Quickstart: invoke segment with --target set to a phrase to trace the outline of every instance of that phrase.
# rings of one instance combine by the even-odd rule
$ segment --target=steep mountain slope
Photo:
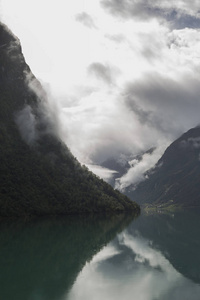
[[[196,127],[191,129],[171,144],[166,150],[154,169],[147,172],[149,179],[140,183],[136,189],[128,192],[127,194],[133,199],[137,200],[140,204],[151,203],[158,205],[165,204],[187,206],[200,206],[200,127]]]
[[[52,111],[48,111],[47,98],[45,92],[40,84],[31,72],[24,59],[19,41],[3,24],[0,24],[0,161],[0,216],[36,214],[36,215],[57,214],[64,214],[88,212],[113,211],[121,211],[128,210],[139,211],[139,207],[125,196],[116,191],[109,185],[104,182],[88,171],[86,167],[82,167],[70,152],[66,146],[57,135],[57,125]]]

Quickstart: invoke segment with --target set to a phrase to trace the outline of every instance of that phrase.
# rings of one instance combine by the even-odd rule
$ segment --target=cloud
[[[199,16],[197,17],[186,14],[181,14],[183,15],[178,16],[178,12],[176,11],[174,11],[166,18],[169,23],[170,24],[172,28],[178,29],[189,28],[200,28],[200,18]]]
[[[106,34],[105,37],[110,40],[116,43],[122,43],[126,41],[126,39],[124,35],[122,34]]]
[[[77,84],[71,94],[66,94],[62,101],[62,113],[61,118],[62,126],[61,131],[65,141],[75,156],[84,164],[96,165],[111,157],[116,158],[123,154],[131,155],[141,153],[152,147],[157,147],[157,152],[144,156],[142,161],[132,168],[118,181],[116,186],[121,189],[145,179],[144,173],[156,163],[162,153],[161,149],[166,146],[185,131],[199,123],[199,116],[200,102],[198,97],[200,90],[198,65],[199,61],[199,30],[195,29],[170,30],[166,25],[155,22],[148,23],[142,27],[138,26],[134,29],[135,23],[131,20],[134,31],[130,30],[130,23],[127,29],[125,22],[119,22],[119,28],[104,31],[98,36],[100,48],[103,52],[98,54],[99,60],[95,57],[96,51],[92,51],[92,59],[86,66],[87,79],[84,79],[81,86]],[[99,167],[93,167],[93,172],[107,180],[113,175],[112,171],[105,170]],[[53,121],[58,111],[51,109],[48,119]]]
[[[200,56],[199,3],[195,1],[139,0],[112,0],[92,1],[90,6],[80,12],[79,0],[71,2],[61,1],[60,6],[51,4],[45,18],[45,26],[43,26],[46,6],[41,4],[36,24],[27,2],[23,0],[23,5],[16,4],[14,0],[7,0],[2,2],[10,24],[23,43],[23,52],[28,63],[38,78],[42,78],[42,82],[49,82],[51,89],[54,93],[52,98],[48,86],[46,95],[34,80],[28,85],[36,91],[39,99],[43,99],[39,112],[42,121],[39,125],[49,124],[43,127],[43,132],[51,132],[62,137],[73,153],[82,163],[97,165],[110,158],[118,158],[122,155],[134,156],[151,148],[169,144],[181,134],[190,128],[199,124],[199,114],[200,70],[199,66]],[[42,55],[34,55],[34,62],[28,55],[27,48],[31,54],[35,53],[38,43],[33,43],[34,39],[30,39],[30,32],[37,36],[38,42],[52,60],[52,69],[44,74],[39,71],[44,62]],[[153,158],[147,156],[143,161],[143,165],[138,163],[138,172],[131,170],[123,179],[130,183],[132,174],[135,179],[142,178],[142,171],[152,164]],[[13,11],[17,15],[22,27],[29,31],[25,34],[17,24],[11,22]],[[98,30],[88,30],[76,23],[78,22],[91,29],[98,27]],[[31,4],[31,11],[36,11],[38,6]],[[56,9],[57,22],[51,23],[55,15]],[[31,116],[35,111],[25,112]],[[52,31],[54,36],[54,41],[52,44]],[[10,9],[14,5],[15,9]]]
[[[23,140],[30,146],[32,145],[36,142],[38,135],[37,136],[36,123],[36,118],[32,111],[32,108],[28,105],[27,104],[24,108],[15,114],[15,121],[19,129],[19,131]]]
[[[77,14],[75,18],[76,20],[77,21],[81,23],[85,26],[89,28],[95,28],[95,29],[97,28],[92,17],[87,13],[86,12],[82,12],[82,13]]]
[[[44,88],[41,84],[30,72],[25,73],[26,77],[26,81],[27,87],[30,91],[34,93],[34,98],[36,95],[36,101],[30,104],[25,104],[23,109],[15,113],[15,121],[19,129],[22,139],[30,146],[37,144],[38,140],[45,135],[52,135],[61,138],[62,132],[59,116],[60,115],[58,106],[55,101],[51,96],[49,88],[44,84]]]
[[[131,110],[124,100],[124,96],[119,94],[119,90],[117,88],[109,89],[107,90],[101,90],[93,91],[88,97],[88,95],[77,100],[74,106],[73,106],[70,100],[68,107],[66,99],[66,105],[63,109],[62,119],[62,123],[65,129],[65,140],[72,152],[83,163],[88,164],[100,164],[109,158],[119,158],[123,154],[128,155],[140,153],[163,142],[166,137],[161,133],[159,128],[151,126],[147,123],[139,121],[136,113],[132,110]]]
[[[101,178],[102,178],[106,181],[109,182],[112,178],[114,174],[118,173],[117,171],[108,169],[109,168],[102,167],[98,165],[90,164],[85,165],[91,170],[89,171],[91,171]]]
[[[37,102],[35,107],[34,108],[35,112],[34,110],[35,115],[37,115],[37,125],[38,137],[42,137],[40,136],[47,134],[53,135],[61,138],[61,134],[62,130],[61,130],[59,106],[51,95],[50,89],[48,85],[43,84],[43,87],[41,84],[32,74],[33,73],[27,73],[26,76],[26,82],[28,87],[37,97]]]
[[[165,53],[166,47],[168,46],[167,43],[168,42],[166,36],[168,35],[168,31],[164,28],[163,28],[158,31],[154,29],[150,32],[146,32],[148,33],[142,32],[138,33],[138,37],[140,45],[140,53],[148,62],[152,63],[160,61],[162,63],[163,56]]]
[[[139,1],[135,1],[123,0],[122,1],[118,0],[102,0],[101,2],[102,6],[106,9],[112,14],[116,16],[118,16],[122,18],[130,18],[134,17],[139,18],[150,18],[157,15],[160,15],[160,11],[158,7],[157,10],[153,9],[152,5],[149,4],[149,1],[145,1],[143,0]]]
[[[131,166],[127,173],[120,178],[116,179],[115,186],[115,188],[121,191],[124,191],[127,187],[131,185],[135,185],[135,187],[138,183],[147,179],[147,177],[145,174],[149,169],[153,168],[163,153],[165,149],[166,146],[163,142],[162,147],[156,149],[151,153],[146,153],[143,155],[141,160],[134,159],[134,160],[129,162],[130,166]]]
[[[199,122],[199,118],[200,102],[199,98],[200,90],[200,81],[198,77],[194,76],[190,73],[182,75],[179,79],[173,79],[156,73],[146,74],[144,78],[133,83],[128,84],[124,91],[125,95],[124,100],[126,105],[138,116],[138,120],[143,123],[156,128],[165,135],[168,131],[169,134],[178,134],[181,128],[190,128],[196,126]]]
[[[179,29],[188,27],[189,28],[200,28],[200,17],[199,8],[195,0],[189,2],[186,0],[174,1],[161,1],[157,0],[153,1],[147,0],[138,0],[134,1],[124,0],[102,0],[101,3],[106,10],[113,15],[124,19],[135,18],[139,20],[148,20],[154,18],[156,18],[161,21],[167,21],[172,29],[173,28]]]
[[[90,64],[88,68],[88,73],[95,76],[98,80],[99,79],[108,84],[114,84],[115,78],[119,72],[116,67],[114,68],[110,67],[108,64],[104,64],[97,62],[93,62],[95,63]]]

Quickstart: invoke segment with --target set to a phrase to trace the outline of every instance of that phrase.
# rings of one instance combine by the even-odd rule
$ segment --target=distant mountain
[[[9,31],[7,27],[0,23],[0,216],[42,215],[55,214],[65,214],[95,212],[116,212],[130,210],[137,212],[139,211],[139,206],[125,196],[116,191],[108,184],[101,180],[86,168],[81,166],[71,153],[67,147],[58,136],[57,125],[53,110],[49,110],[48,103],[48,98],[40,83],[34,76],[25,62],[21,49],[19,40]]]
[[[136,201],[141,204],[149,203],[150,204],[161,205],[196,206],[200,206],[200,128],[199,126],[189,130],[189,131],[185,133],[168,147],[154,169],[147,171],[148,180],[140,183],[135,190],[130,188],[128,193],[126,194]]]
[[[121,177],[127,172],[130,167],[129,162],[130,159],[131,161],[131,156],[124,155],[119,158],[114,158],[112,157],[106,160],[100,164],[101,166],[111,170],[115,171],[115,173],[113,173],[111,179],[110,177],[109,182],[114,188],[115,184],[115,180],[120,177]]]

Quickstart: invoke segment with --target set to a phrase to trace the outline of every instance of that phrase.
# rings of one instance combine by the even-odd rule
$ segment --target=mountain
[[[25,61],[23,56],[18,38],[13,35],[6,26],[0,23],[0,157],[1,161],[0,166],[0,216],[42,215],[61,214],[83,213],[90,212],[117,212],[131,210],[135,212],[139,212],[139,206],[125,196],[116,191],[108,184],[101,180],[76,160],[67,147],[58,136],[58,127],[55,112],[48,106],[48,97],[45,92],[40,83],[34,76]]]
[[[164,205],[179,206],[200,206],[200,186],[199,182],[200,178],[200,127],[199,126],[189,130],[171,144],[166,150],[161,158],[156,165],[154,169],[148,171],[147,174],[148,179],[138,185],[136,189],[130,189],[127,193],[131,198],[137,200],[139,204],[144,204],[148,203],[160,206]]]
[[[131,156],[122,155],[120,156],[122,157],[118,158],[111,157],[101,163],[100,166],[114,171],[111,178],[110,177],[109,182],[114,188],[115,184],[115,180],[120,177],[124,175],[130,167],[129,162],[130,159],[131,161]]]

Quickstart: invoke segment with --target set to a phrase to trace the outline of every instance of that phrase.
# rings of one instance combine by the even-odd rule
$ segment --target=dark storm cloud
[[[125,89],[124,100],[127,107],[133,111],[138,117],[138,119],[141,123],[157,129],[166,135],[167,133],[175,137],[182,131],[199,124],[200,118],[200,82],[197,76],[193,78],[188,75],[188,78],[186,75],[178,80],[174,80],[157,74],[151,74],[142,79],[144,80],[128,84]]]
[[[95,75],[95,77],[102,80],[103,81],[108,84],[113,84],[114,80],[114,71],[110,66],[102,64],[102,63],[95,62],[89,65],[88,69],[89,74]]]
[[[141,0],[137,1],[123,0],[102,0],[101,3],[103,7],[113,15],[122,18],[127,19],[132,18],[136,19],[145,20],[153,18],[157,18],[161,21],[167,21],[170,27],[174,29],[182,29],[187,27],[190,28],[200,28],[200,21],[199,10],[197,10],[195,2],[191,1],[191,6],[192,10],[189,13],[183,4],[184,0],[180,6],[180,8],[178,3],[173,2],[167,5],[166,5],[165,1],[157,1]]]
[[[76,20],[77,21],[81,23],[85,26],[91,28],[96,28],[95,24],[91,16],[85,12],[84,12],[77,14],[75,18]]]

